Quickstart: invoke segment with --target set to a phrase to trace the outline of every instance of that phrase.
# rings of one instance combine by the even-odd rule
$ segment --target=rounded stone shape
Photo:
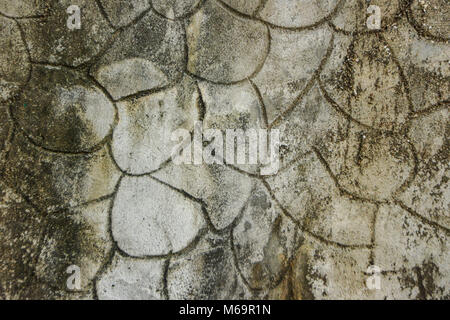
[[[339,176],[339,182],[343,188],[360,197],[372,199],[378,201],[385,201],[390,199],[397,192],[409,182],[414,175],[415,160],[414,160],[413,151],[407,141],[403,137],[351,129],[351,133],[352,137],[350,141],[346,157],[346,166]]]
[[[33,68],[31,80],[26,87],[17,102],[12,108],[13,116],[30,139],[41,147],[54,151],[71,152],[87,152],[92,150],[104,140],[111,132],[115,122],[116,111],[114,106],[100,89],[72,70],[60,68],[38,66]]]

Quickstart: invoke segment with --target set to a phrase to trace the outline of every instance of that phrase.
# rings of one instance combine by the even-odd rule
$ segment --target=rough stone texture
[[[79,0],[75,1],[67,0],[51,0],[46,6],[45,12],[38,18],[34,19],[21,19],[19,23],[23,29],[25,39],[30,49],[31,61],[37,62],[78,66],[87,63],[102,51],[110,40],[113,32],[106,19],[102,16],[100,8],[97,6],[96,1],[86,0]],[[81,25],[81,29],[69,30],[67,27],[67,8],[72,5],[78,5],[84,18]]]
[[[157,170],[160,166],[171,158],[172,149],[176,144],[167,133],[182,128],[189,131],[193,131],[194,123],[198,118],[198,95],[195,86],[187,77],[182,83],[175,87],[131,101],[117,103],[120,121],[114,132],[112,144],[112,151],[114,159],[122,170],[130,174],[144,174]]]
[[[25,43],[23,41],[21,31],[17,22],[11,19],[0,16],[1,29],[0,30],[0,42],[2,49],[0,56],[0,102],[3,102],[17,94],[19,90],[28,80],[31,67],[29,63],[29,59]]]
[[[244,80],[259,70],[264,62],[269,48],[268,28],[262,23],[236,16],[225,10],[218,4],[213,1],[207,1],[204,7],[189,19],[189,24],[186,29],[187,35],[187,43],[189,50],[188,71],[207,80],[218,83],[231,83]]]
[[[200,3],[201,5],[202,0],[153,0],[152,3],[153,6],[156,11],[161,14],[165,17],[169,19],[181,19],[186,17],[189,15],[194,13],[196,9],[200,8]]]
[[[32,71],[31,79],[21,93],[20,97],[12,108],[12,115],[16,120],[18,124],[34,143],[52,151],[73,152],[90,151],[98,145],[111,133],[115,120],[115,108],[102,91],[93,83],[69,70],[42,67],[37,65]]]
[[[107,270],[102,273],[97,282],[97,294],[100,299],[115,300],[125,299],[128,300],[159,300],[165,298],[163,282],[164,274],[167,264],[166,259],[138,260],[133,258],[124,257],[116,253]]]
[[[7,151],[9,146],[10,140],[12,133],[13,126],[10,119],[8,111],[8,108],[4,106],[0,106],[0,168],[1,168],[6,156]]]
[[[200,81],[199,87],[205,109],[202,128],[205,132],[209,129],[217,129],[221,131],[222,137],[226,137],[226,130],[231,129],[239,129],[243,130],[254,129],[263,129],[267,127],[264,110],[263,102],[259,99],[258,92],[254,84],[248,81],[232,85],[224,85],[209,83],[205,81]],[[259,173],[259,165],[245,164],[239,164],[235,163],[234,166],[246,172],[255,174]],[[226,159],[228,149],[223,151],[223,158]],[[249,147],[245,152],[247,158],[249,158]],[[220,158],[217,154],[215,158]]]
[[[21,192],[35,205],[45,210],[53,211],[60,208],[77,206],[112,194],[119,179],[120,173],[116,168],[106,146],[93,153],[85,154],[71,154],[47,151],[33,144],[21,134],[17,133],[12,142],[4,168],[2,179]]]
[[[252,291],[274,288],[282,281],[287,270],[290,262],[300,240],[298,236],[298,229],[295,223],[285,216],[280,208],[272,198],[262,184],[258,184],[253,191],[244,210],[242,219],[233,231],[233,248],[235,252],[238,266],[241,271],[244,280]]]
[[[398,22],[396,29],[392,29],[385,33],[387,40],[398,60],[398,62],[409,85],[411,103],[414,110],[427,110],[448,100],[450,96],[450,84],[448,80],[450,76],[450,64],[449,66],[450,54],[447,44],[433,40],[428,40],[418,34],[416,30],[404,19]]]
[[[389,48],[379,34],[371,35],[355,36],[353,42],[350,44],[344,64],[337,70],[322,74],[322,80],[329,99],[341,107],[343,111],[356,122],[376,129],[387,130],[395,130],[404,123],[409,112],[409,102],[406,89],[402,79],[401,71],[394,60]],[[368,73],[372,76],[367,77]]]
[[[185,192],[188,197],[192,197],[201,203],[206,209],[213,228],[223,229],[229,226],[239,217],[252,191],[255,181],[247,176],[226,166],[214,164],[208,165],[204,164],[196,166],[194,165],[178,165],[172,164],[167,167],[162,169],[158,172],[154,173],[154,177],[172,186],[178,190]]]
[[[114,99],[117,99],[150,90],[157,90],[164,86],[177,83],[181,77],[184,66],[185,54],[184,33],[181,23],[167,20],[152,11],[145,11],[143,16],[134,23],[120,32],[111,46],[101,58],[95,63],[90,72],[108,91]],[[133,75],[133,71],[139,72]]]
[[[165,185],[161,184],[149,177],[125,177],[121,182],[118,189],[111,215],[111,225],[113,237],[119,249],[128,255],[136,257],[166,255],[172,252],[178,252],[184,249],[193,242],[204,225],[204,221],[200,204],[186,198],[181,194]],[[133,230],[132,235],[127,231]]]
[[[45,3],[50,1],[40,0],[31,1],[25,0],[18,0],[16,1],[2,1],[0,4],[0,12],[4,15],[14,18],[27,17],[36,17],[42,15],[47,7]]]
[[[450,299],[450,277],[449,94],[450,90],[449,5],[448,0],[286,0],[58,0],[44,1],[0,0],[0,269],[0,299]],[[210,129],[280,129],[280,169],[272,175],[263,176],[260,164],[176,164],[171,158],[176,141],[171,140],[172,132],[181,128],[193,133],[198,120],[203,131]],[[68,5],[78,5],[81,10],[81,30],[69,30],[66,26]],[[381,30],[369,30],[366,24],[369,3],[381,8]],[[67,286],[68,266],[80,266],[81,287],[73,291]],[[379,291],[366,287],[371,265],[381,268]],[[210,152],[219,140],[206,137],[202,147]],[[218,153],[210,155],[220,163]]]
[[[368,31],[366,23],[368,15],[367,10],[369,2],[364,0],[348,0],[343,2],[342,9],[338,11],[335,17],[331,20],[336,29],[345,31],[351,33],[367,33]],[[385,29],[391,27],[401,13],[402,5],[403,0],[371,0],[369,5],[375,5],[379,7],[382,15],[381,28]]]
[[[72,265],[78,265],[81,269],[81,286],[77,293],[85,295],[93,294],[93,281],[111,252],[112,244],[108,229],[109,217],[109,208],[111,204],[111,199],[95,203],[93,203],[75,208],[53,213],[46,217],[47,223],[40,242],[41,246],[39,256],[37,260],[35,273],[38,278],[45,283],[57,288],[66,286],[66,271],[69,260]],[[61,275],[61,277],[54,276]]]
[[[265,1],[258,13],[258,16],[265,21],[277,26],[291,28],[296,28],[314,25],[318,23],[331,14],[333,10],[338,2],[338,0],[326,0],[322,1],[310,0],[295,0],[286,2],[282,0],[270,0]]]
[[[318,71],[322,60],[326,56],[332,35],[330,30],[326,26],[322,26],[316,29],[299,32],[271,29],[271,45],[269,54],[265,63],[261,70],[255,77],[254,81],[260,91],[266,107],[267,116],[269,124],[281,117],[295,104],[298,103],[298,98]]]
[[[444,0],[432,0],[426,1],[414,0],[410,8],[412,24],[416,27],[432,37],[444,39],[450,39],[450,26],[446,23],[448,15],[450,14],[450,4]]]
[[[169,299],[242,299],[250,297],[248,291],[239,277],[237,269],[233,259],[233,253],[231,249],[230,242],[227,238],[207,234],[197,245],[196,248],[180,257],[176,257],[170,261],[167,276],[167,290]]]
[[[106,17],[115,28],[123,27],[130,24],[142,14],[147,11],[150,7],[150,0],[120,0],[116,1],[100,0],[100,8],[104,10],[106,14]]]

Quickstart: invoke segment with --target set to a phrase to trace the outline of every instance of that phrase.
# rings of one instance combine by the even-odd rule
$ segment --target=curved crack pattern
[[[10,125],[0,151],[0,181],[9,191],[0,191],[0,203],[13,213],[20,199],[43,217],[36,238],[26,283],[53,292],[39,297],[76,297],[50,280],[42,263],[62,264],[51,253],[50,242],[63,250],[76,250],[83,260],[93,258],[81,250],[82,245],[92,245],[101,258],[97,265],[86,266],[92,276],[80,292],[81,297],[101,298],[109,281],[120,283],[117,269],[130,265],[130,280],[142,268],[149,271],[144,283],[154,295],[163,299],[175,298],[185,291],[183,298],[215,297],[300,299],[305,298],[448,298],[450,220],[448,212],[448,97],[439,94],[425,109],[414,108],[414,86],[399,50],[386,35],[405,21],[415,30],[418,41],[430,41],[448,47],[448,37],[426,26],[426,6],[420,19],[416,17],[414,0],[402,1],[380,30],[346,29],[340,27],[339,20],[350,0],[339,0],[329,13],[310,24],[294,27],[268,21],[262,13],[275,6],[273,18],[282,19],[286,13],[271,0],[261,0],[254,6],[239,1],[200,0],[190,8],[177,6],[184,1],[174,0],[161,13],[152,1],[144,1],[148,6],[134,8],[132,19],[119,25],[101,0],[94,2],[113,33],[87,60],[78,64],[48,56],[48,61],[34,61],[32,44],[26,34],[27,23],[50,18],[54,13],[18,16],[0,12],[0,16],[17,24],[21,42],[30,66],[25,82],[19,85],[16,93],[2,102],[6,107],[8,117],[0,120]],[[131,171],[123,168],[123,145],[113,146],[114,140],[123,135],[117,127],[126,120],[119,115],[118,104],[129,106],[131,129],[160,122],[144,122],[145,117],[163,119],[176,111],[183,115],[166,120],[183,124],[193,120],[203,121],[212,113],[224,127],[239,118],[241,128],[248,128],[249,113],[258,113],[262,129],[284,128],[289,121],[307,119],[284,133],[308,142],[287,159],[274,177],[266,177],[227,163],[222,171],[212,166],[178,169],[170,157],[148,170],[138,151],[143,145],[134,131],[125,140],[137,147],[128,154],[128,158],[141,157]],[[71,74],[96,88],[114,108],[113,121],[107,134],[90,148],[78,150],[83,141],[74,139],[74,149],[54,148],[41,132],[38,140],[29,131],[45,124],[30,125],[16,109],[26,107],[22,100],[31,81],[49,83],[50,78],[35,79],[32,72],[37,69],[61,70],[59,81]],[[297,59],[288,63],[307,63],[300,48],[285,48],[280,54],[274,46],[284,35],[308,31],[315,32],[325,26],[332,34],[325,50],[316,49],[317,68],[301,80],[297,75],[281,90],[272,88],[277,82],[261,87],[259,78],[264,67],[268,66],[283,77],[292,78],[290,69],[282,66],[284,52]],[[140,235],[114,233],[113,210],[125,210],[126,204],[117,205],[118,199],[139,199],[139,192],[148,194],[150,205],[141,222],[151,216],[151,229],[164,234],[149,236],[156,252],[140,245]],[[115,49],[137,25],[149,30],[149,38],[140,38],[161,47],[137,46],[131,54],[150,62],[147,66],[153,74],[170,79],[164,85],[138,88],[123,54]],[[107,203],[107,221],[101,225],[107,235],[99,242],[99,231],[87,223],[83,227],[61,226],[69,234],[89,234],[78,247],[68,246],[70,240],[64,237],[50,239],[56,215],[82,218],[85,210],[90,220]],[[130,93],[117,96],[93,71],[106,56],[118,62],[119,86],[131,85]],[[170,91],[179,86],[184,79],[190,83],[169,104],[177,104],[181,110],[164,108],[154,113],[147,112],[138,102],[156,99],[161,108]],[[367,266],[380,265],[385,286],[378,294],[356,286],[368,276]],[[438,150],[426,157],[413,134],[414,123],[429,118],[433,121],[430,136],[421,137],[428,148]],[[448,86],[448,59],[442,54],[425,67],[442,79],[440,87]],[[203,28],[214,21],[215,15],[222,17],[216,20],[230,41],[226,43],[217,34],[217,44],[201,42],[210,37]],[[230,106],[236,114],[226,114],[211,107],[211,91],[224,107]],[[33,298],[25,287],[7,292],[6,297]],[[123,187],[127,178],[152,188],[135,191]],[[165,201],[170,203],[177,219],[159,217]],[[243,91],[244,86],[250,87],[247,93],[232,98],[220,91],[224,88]],[[321,120],[331,125],[338,119],[346,125],[331,131]],[[220,279],[219,273],[227,277],[227,286],[211,289]],[[257,41],[261,41],[262,55],[250,56]],[[282,222],[288,225],[279,235],[273,230]],[[79,131],[89,130],[92,124],[80,122]],[[177,279],[177,270],[186,270],[186,279]],[[255,30],[231,30],[242,25],[245,29],[252,22]],[[129,280],[128,284],[138,294],[139,285]],[[284,107],[273,117],[273,104]],[[44,109],[56,118],[61,110]],[[0,288],[8,281],[6,274],[0,277]],[[191,102],[195,105],[193,116],[186,109]],[[134,206],[127,214],[131,216],[141,210]],[[74,102],[78,93],[71,92],[67,98]],[[420,42],[411,49],[422,54]],[[294,225],[294,237],[290,238],[289,223]],[[261,24],[263,39],[255,39]],[[221,265],[228,265],[226,272],[217,272]],[[82,117],[88,108],[84,104],[79,111]],[[147,22],[151,14],[159,21]],[[302,125],[314,138],[306,137]],[[65,275],[55,275],[61,284]],[[439,112],[447,118],[431,117]],[[17,181],[21,170],[25,181]],[[248,233],[256,226],[259,234]],[[176,16],[174,9],[186,11]],[[337,272],[326,268],[335,264]],[[173,39],[182,39],[183,44],[175,43]],[[211,54],[216,45],[222,49]],[[220,62],[220,71],[212,68]],[[103,115],[91,114],[91,120]],[[154,150],[170,148],[167,144]],[[366,17],[365,7],[359,15]],[[347,276],[355,282],[345,283]],[[180,70],[172,66],[180,62]],[[77,128],[70,136],[78,136]],[[191,143],[194,131],[190,126]],[[94,142],[95,135],[86,139]]]

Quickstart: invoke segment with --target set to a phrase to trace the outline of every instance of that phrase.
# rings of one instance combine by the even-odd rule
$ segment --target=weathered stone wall
[[[450,299],[449,123],[450,63],[450,3],[444,0],[37,0],[0,1],[0,299],[382,299]],[[176,164],[172,159],[172,133],[181,128],[194,133],[199,122],[205,129],[260,129],[280,131],[279,170],[264,176],[261,164]],[[380,28],[372,28],[375,11],[367,11],[370,4],[380,9]],[[71,282],[70,265],[79,268],[80,283]],[[204,140],[204,148],[218,142]]]

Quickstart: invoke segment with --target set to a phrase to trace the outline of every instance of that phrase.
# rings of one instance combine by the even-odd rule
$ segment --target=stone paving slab
[[[450,4],[447,0],[163,0],[0,0],[0,299],[450,299],[450,188],[449,184]],[[232,163],[225,161],[234,149],[217,152],[229,129],[280,132],[278,168],[267,176],[264,163]],[[194,147],[193,163],[176,163],[173,132],[182,132]],[[211,163],[196,163],[195,146],[208,150]],[[196,135],[199,131],[205,134],[200,142]],[[251,156],[250,142],[244,156]],[[217,129],[208,137],[208,129]]]

